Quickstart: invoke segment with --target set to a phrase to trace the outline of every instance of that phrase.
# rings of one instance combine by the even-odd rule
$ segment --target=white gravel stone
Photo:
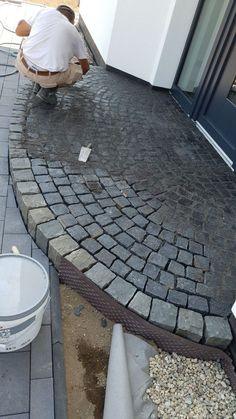
[[[231,387],[227,376],[219,363],[211,361],[203,361],[196,359],[187,358],[174,353],[170,354],[158,349],[158,353],[154,358],[150,358],[150,375],[153,381],[152,387],[147,390],[147,395],[157,406],[159,419],[168,419],[172,418],[179,419],[229,419],[236,418],[236,396]]]

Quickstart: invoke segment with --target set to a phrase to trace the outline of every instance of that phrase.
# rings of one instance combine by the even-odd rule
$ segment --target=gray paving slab
[[[4,416],[4,419],[30,419],[29,414],[25,413],[25,414],[14,415],[8,416]],[[0,417],[2,417],[1,415]]]
[[[6,210],[5,219],[5,223],[4,234],[26,234],[27,232],[21,216],[20,212],[18,208],[7,208]]]
[[[0,175],[0,197],[2,197],[3,195],[3,197],[7,196],[8,184],[8,182],[9,180],[7,175]]]
[[[53,378],[45,378],[47,379],[31,380],[30,405],[30,419],[54,419],[54,399],[53,382]]]
[[[40,249],[37,248],[32,250],[32,257],[36,259],[46,270],[49,275],[49,260],[47,256],[43,253],[41,249]]]
[[[42,325],[51,325],[51,308],[50,299],[46,307],[44,312],[42,321]]]
[[[31,378],[32,380],[52,377],[52,364],[51,331],[51,326],[42,326],[38,335],[31,345]]]
[[[0,221],[5,220],[6,211],[7,201],[7,197],[0,197]]]
[[[0,354],[0,380],[2,384],[1,386],[0,399],[0,415],[11,415],[20,413],[25,412],[29,412],[29,387],[30,365],[30,356],[29,352],[21,352],[17,353],[5,354]]]
[[[7,141],[3,141],[1,142],[0,143],[0,156],[6,158],[8,157],[8,143]]]
[[[67,392],[65,376],[64,359],[64,349],[62,343],[55,343],[53,346],[54,374],[54,394],[55,402],[54,400],[55,415],[55,419],[67,419],[68,415],[67,414]]]
[[[2,246],[3,234],[4,225],[4,221],[0,221],[0,251],[2,250]]]
[[[26,256],[31,256],[32,242],[32,241],[31,237],[27,234],[4,234],[3,238],[2,251],[3,253],[7,253],[11,252],[12,246],[16,246],[21,254],[28,255]]]
[[[10,115],[12,111],[12,107],[8,105],[1,104],[0,107],[0,115],[3,116],[8,116]],[[6,86],[6,81],[7,83],[6,78],[4,83]],[[15,82],[13,83],[14,85],[15,87]]]
[[[5,128],[6,129],[0,128],[0,142],[4,142],[8,141],[9,131],[9,130]]]
[[[0,128],[5,128],[5,129],[9,128],[10,122],[10,118],[5,116],[0,116]]]
[[[7,208],[16,208],[16,201],[12,186],[13,185],[8,185],[7,202]]]

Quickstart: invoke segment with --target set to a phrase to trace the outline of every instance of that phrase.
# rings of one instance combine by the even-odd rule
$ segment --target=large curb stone
[[[22,216],[26,224],[27,224],[28,211],[33,208],[46,207],[46,203],[44,199],[43,195],[39,194],[34,194],[36,195],[20,195],[19,200],[18,198],[18,203],[21,210]]]
[[[14,184],[18,182],[25,181],[34,181],[34,177],[33,173],[31,169],[24,169],[22,170],[13,170],[11,171],[12,179]]]
[[[212,316],[206,316],[205,319],[205,325],[204,342],[206,345],[213,346],[223,349],[226,349],[231,342],[233,338],[230,326],[228,320],[220,317]]]
[[[70,255],[66,256],[66,259],[70,261],[73,265],[81,271],[83,272],[87,270],[92,266],[94,265],[96,261],[95,260],[87,251],[83,249],[79,249],[71,253]]]
[[[203,334],[203,326],[204,324],[202,315],[193,311],[181,308],[179,311],[179,313],[177,325],[176,334],[187,338],[195,342],[199,342],[202,338]]]
[[[127,282],[123,279],[119,277],[118,277],[113,280],[113,281],[107,289],[106,287],[106,292],[110,295],[116,300],[125,306],[127,305],[135,293],[136,291],[136,287],[135,287],[131,284]]]
[[[34,239],[35,237],[37,225],[53,220],[55,218],[53,214],[47,207],[42,207],[44,208],[38,208],[29,210],[28,217],[28,229],[30,234]]]
[[[49,241],[49,246],[48,255],[50,259],[54,264],[57,269],[59,269],[60,262],[61,258],[62,257],[78,249],[79,245],[67,234],[65,234]]]
[[[151,304],[152,300],[153,299],[140,291],[138,291],[135,295],[134,297],[129,304],[128,308],[135,312],[146,319],[148,318],[150,311]]]
[[[160,327],[172,332],[174,331],[176,324],[178,310],[177,309],[173,304],[162,301],[157,299],[153,299],[152,309],[151,310],[150,317],[150,321]]]
[[[86,272],[86,276],[89,278],[97,285],[101,288],[108,286],[115,277],[116,275],[112,272],[105,266],[101,263],[99,262]]]
[[[16,191],[17,199],[19,199],[19,195],[23,194],[21,195],[28,194],[26,195],[33,194],[39,194],[40,192],[39,188],[37,183],[33,181],[28,181],[30,182],[17,182],[16,187]]]
[[[12,158],[10,161],[10,165],[12,170],[23,169],[29,169],[31,167],[29,158]]]
[[[46,253],[47,253],[49,240],[57,237],[64,234],[64,230],[61,225],[57,220],[53,220],[46,223],[38,225],[37,227],[36,234],[36,242],[39,247]]]

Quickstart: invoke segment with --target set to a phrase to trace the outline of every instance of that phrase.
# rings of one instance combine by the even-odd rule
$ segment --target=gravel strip
[[[158,407],[158,417],[161,419],[168,419],[172,418],[181,419],[236,419],[236,396],[231,387],[228,379],[220,364],[212,361],[210,362],[187,358],[174,353],[170,354],[158,349],[158,353],[154,358],[150,358],[150,375],[153,379],[153,385],[147,391],[147,397],[153,401]]]

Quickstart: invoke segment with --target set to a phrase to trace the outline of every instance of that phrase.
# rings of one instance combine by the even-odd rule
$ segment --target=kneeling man
[[[48,9],[40,11],[35,18],[31,18],[27,20],[21,20],[18,24],[16,30],[16,34],[27,38],[23,41],[16,60],[16,68],[24,75],[35,82],[33,90],[39,99],[54,106],[57,102],[56,93],[57,88],[72,85],[81,78],[90,69],[85,46],[81,36],[78,32],[74,25],[75,14],[71,8],[65,5],[61,5],[56,9]],[[70,62],[74,56],[78,59],[78,64]]]

